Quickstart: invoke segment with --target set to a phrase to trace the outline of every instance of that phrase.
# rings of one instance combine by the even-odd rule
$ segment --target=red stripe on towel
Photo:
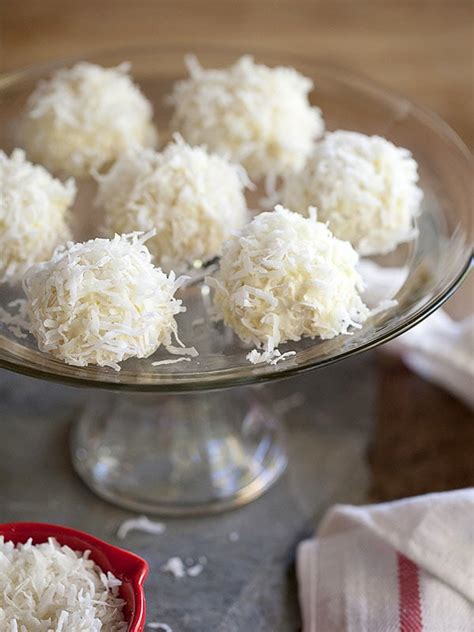
[[[400,632],[423,632],[422,613],[421,608],[418,567],[410,560],[400,553],[397,557],[398,567],[399,607],[399,614]]]

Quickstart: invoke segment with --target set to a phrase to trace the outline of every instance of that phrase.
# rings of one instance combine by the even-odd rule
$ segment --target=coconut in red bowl
[[[143,583],[148,571],[147,563],[137,556],[106,543],[90,535],[70,528],[36,523],[14,523],[0,526],[0,629],[10,632],[107,632],[139,632],[144,629],[145,617],[145,606]]]

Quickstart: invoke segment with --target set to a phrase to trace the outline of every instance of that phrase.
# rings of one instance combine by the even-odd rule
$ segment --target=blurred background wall
[[[320,61],[327,61],[351,68],[370,77],[432,109],[448,121],[472,148],[474,144],[474,129],[472,75],[473,71],[474,1],[468,0],[0,0],[1,39],[0,70],[60,57],[88,53],[101,48],[153,42],[181,42],[206,41],[244,45],[251,51],[260,46],[316,56]]]

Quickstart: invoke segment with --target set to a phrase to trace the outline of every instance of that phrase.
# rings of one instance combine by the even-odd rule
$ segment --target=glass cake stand
[[[312,99],[322,110],[329,130],[340,128],[381,135],[411,150],[420,167],[421,185],[425,193],[417,240],[376,261],[381,266],[404,266],[408,274],[396,293],[397,306],[371,318],[359,331],[327,341],[305,339],[282,348],[296,351],[296,355],[275,366],[250,364],[245,357],[249,350],[228,328],[211,320],[209,310],[213,298],[198,269],[191,283],[180,292],[188,311],[178,317],[181,340],[198,348],[199,356],[183,363],[153,367],[152,362],[166,357],[164,350],[145,360],[126,360],[121,371],[94,367],[80,368],[66,365],[38,351],[33,338],[17,339],[4,325],[0,325],[0,366],[41,379],[53,380],[91,389],[70,438],[73,466],[85,482],[100,496],[121,506],[149,513],[180,515],[206,513],[239,506],[259,496],[282,474],[287,462],[281,427],[261,384],[328,365],[377,346],[406,331],[439,307],[456,289],[469,269],[471,229],[470,155],[454,132],[434,115],[346,71],[324,65],[316,61],[268,51],[253,51],[258,61],[271,65],[289,64],[316,81]],[[133,75],[154,106],[162,144],[169,137],[168,124],[171,113],[164,100],[175,80],[186,75],[183,60],[186,53],[195,52],[205,67],[227,66],[246,51],[205,46],[153,46],[95,54],[89,60],[107,66],[131,61]],[[16,71],[0,76],[0,147],[8,152],[17,144],[19,115],[35,83],[56,68],[78,61],[72,59]],[[93,237],[100,218],[92,207],[94,183],[82,180],[74,214],[76,239]],[[0,306],[7,309],[8,303],[21,295],[21,289],[1,287]],[[248,203],[257,206],[258,191]]]

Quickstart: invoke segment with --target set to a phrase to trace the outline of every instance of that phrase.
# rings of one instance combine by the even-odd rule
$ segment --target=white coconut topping
[[[282,354],[279,349],[275,349],[260,351],[258,349],[254,349],[246,355],[246,359],[253,364],[266,363],[274,366],[281,362],[286,360],[296,355],[296,351],[289,351]]]
[[[335,236],[350,241],[361,255],[385,254],[391,251],[400,243],[413,239],[418,233],[413,221],[420,212],[422,192],[417,185],[418,177],[417,164],[408,150],[396,146],[384,138],[344,131],[327,134],[317,145],[301,173],[289,175],[285,178],[282,193],[283,204],[305,215],[309,205],[317,206],[319,219],[327,223]]]
[[[186,309],[174,295],[186,277],[175,278],[173,271],[167,276],[152,264],[150,254],[144,243],[148,235],[133,234],[116,236],[112,239],[96,239],[82,243],[69,243],[57,250],[50,261],[33,266],[26,275],[23,282],[31,331],[37,340],[40,350],[50,353],[69,364],[80,366],[92,364],[120,369],[119,363],[130,357],[144,358],[152,354],[162,345],[175,352],[172,342],[173,335],[178,341],[175,316]]]
[[[282,342],[300,340],[302,336],[329,338],[349,332],[350,327],[360,327],[370,313],[358,294],[364,287],[355,267],[359,257],[349,243],[335,238],[325,224],[316,221],[314,209],[308,218],[277,205],[274,211],[260,214],[236,236],[226,242],[218,273],[206,281],[215,288],[214,305],[226,324],[233,328],[242,340],[272,353]],[[270,353],[270,358],[264,357],[259,360],[273,361],[279,354]],[[259,361],[253,354],[249,361]]]
[[[34,545],[30,539],[24,544],[15,545],[0,535],[0,630],[8,632],[124,632],[129,628],[123,617],[122,609],[125,603],[119,596],[119,587],[123,583],[110,572],[105,573],[89,557],[89,551],[82,553],[73,550],[66,546],[62,546],[52,537],[45,543]]]
[[[67,224],[69,207],[72,205],[76,192],[75,182],[71,179],[64,183],[52,177],[43,167],[34,165],[26,160],[24,151],[16,148],[9,157],[0,150],[0,283],[6,282],[13,284],[21,281],[26,271],[32,264],[50,258],[56,246],[70,239],[70,232]]]
[[[132,145],[153,146],[157,139],[156,132],[152,124],[152,107],[128,75],[130,65],[126,62],[115,68],[106,68],[81,61],[69,69],[58,69],[50,79],[40,82],[28,101],[21,132],[24,144],[30,157],[43,164],[52,171],[82,177],[109,164]]]
[[[177,82],[170,100],[175,107],[171,126],[180,132],[190,144],[206,144],[211,150],[223,155],[227,155],[244,166],[251,177],[255,179],[301,169],[313,146],[314,140],[323,133],[324,125],[319,109],[309,105],[308,96],[314,83],[291,68],[281,67],[270,68],[259,64],[255,64],[251,56],[243,56],[230,68],[218,70],[201,68],[195,57],[187,57],[186,62],[190,75],[189,79]]]
[[[175,364],[183,362],[189,362],[191,361],[189,357],[181,357],[177,358],[167,359],[151,362],[152,366],[159,366]]]
[[[106,234],[156,229],[156,235],[147,243],[148,247],[165,270],[176,269],[197,261],[207,261],[220,254],[223,241],[234,231],[243,226],[249,218],[243,189],[250,183],[242,167],[228,163],[224,158],[210,154],[203,147],[190,147],[177,135],[161,154],[147,149],[126,154],[117,161],[108,174],[99,178],[99,187],[96,204],[104,208]]]

